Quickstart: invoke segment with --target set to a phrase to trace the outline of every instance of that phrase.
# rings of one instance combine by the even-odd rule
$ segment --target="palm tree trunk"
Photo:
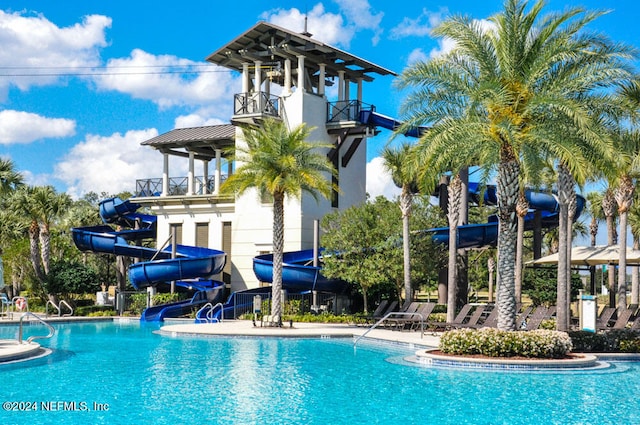
[[[577,209],[577,198],[575,190],[575,181],[571,175],[569,175],[571,182],[567,214],[567,258],[566,262],[567,272],[567,282],[566,286],[567,294],[567,303],[568,307],[567,314],[567,329],[570,329],[571,325],[571,318],[572,312],[571,308],[572,298],[572,290],[571,279],[572,273],[571,260],[572,250],[573,228],[573,224]]]
[[[633,266],[631,271],[632,275],[631,296],[630,304],[634,304],[636,305],[640,304],[640,268],[637,266]],[[634,250],[640,249],[640,241],[634,237],[633,246]]]
[[[519,191],[519,165],[516,159],[499,163],[497,185],[498,195],[498,216],[499,220],[498,243],[499,250],[498,257],[497,297],[498,317],[498,328],[502,330],[516,330],[515,271],[516,244],[517,238],[517,223],[515,210]]]
[[[447,322],[451,322],[455,319],[456,301],[457,271],[457,228],[460,211],[460,207],[462,184],[460,178],[457,174],[451,181],[448,187],[448,210],[447,214],[449,223],[448,270],[447,303]]]
[[[627,299],[626,295],[627,291],[626,278],[626,268],[627,263],[626,258],[627,253],[626,249],[627,245],[627,232],[626,228],[628,215],[627,211],[622,211],[620,214],[619,251],[619,264],[618,277],[617,300],[617,309],[622,310],[627,308]]]
[[[272,291],[272,308],[271,313],[275,324],[281,327],[282,321],[282,284],[283,262],[284,240],[284,195],[280,193],[274,194],[273,213],[273,268]]]
[[[50,236],[49,227],[44,223],[39,223],[40,230],[39,235],[41,256],[42,258],[42,265],[45,275],[48,275],[50,266]]]
[[[557,321],[556,325],[558,331],[568,331],[570,319],[569,308],[568,289],[570,276],[569,251],[570,250],[568,233],[570,233],[569,205],[574,182],[567,168],[561,163],[558,168],[558,201],[559,205],[558,250],[557,281],[557,298],[556,302],[557,310],[556,317]]]
[[[403,226],[403,252],[404,274],[404,279],[405,301],[408,303],[413,301],[413,294],[411,282],[410,247],[410,222],[412,199],[412,195],[409,186],[405,185],[403,187],[400,199],[400,206],[402,214]]]
[[[615,198],[611,189],[607,189],[602,200],[602,206],[603,212],[606,218],[607,232],[607,244],[611,246],[616,243],[615,217]],[[615,279],[615,267],[607,267],[608,275],[608,286],[610,293],[610,307],[615,307],[616,303],[615,302],[616,284]]]
[[[627,308],[627,295],[626,272],[627,240],[628,212],[633,202],[635,187],[632,180],[629,175],[626,174],[621,177],[621,181],[614,192],[614,196],[617,202],[620,219],[619,244],[619,264],[618,277],[617,300],[617,307],[621,310]]]
[[[568,321],[566,281],[567,283],[567,270],[566,266],[567,260],[567,240],[566,236],[567,226],[567,211],[568,207],[566,203],[559,203],[559,246],[558,255],[557,278],[557,294],[556,305],[557,309],[556,316],[556,328],[560,331],[566,331]]]
[[[520,303],[522,296],[522,282],[523,262],[524,240],[524,230],[525,224],[524,219],[528,211],[529,205],[523,192],[521,192],[518,199],[518,202],[516,206],[516,210],[518,219],[517,226],[516,260],[515,273],[515,293],[516,303]]]

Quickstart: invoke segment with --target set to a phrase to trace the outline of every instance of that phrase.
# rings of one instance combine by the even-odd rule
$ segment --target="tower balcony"
[[[266,92],[259,92],[239,93],[234,95],[234,114],[231,120],[234,123],[246,123],[253,124],[267,118],[272,118],[281,119],[281,98]]]
[[[163,195],[163,178],[157,178],[137,179],[134,197],[150,197],[173,196],[186,196],[209,195],[216,195],[215,180],[215,176],[209,176],[206,180],[201,176],[194,176],[193,193],[189,193],[189,177],[170,177],[168,180],[168,192]],[[224,174],[221,178],[221,182],[227,179]]]

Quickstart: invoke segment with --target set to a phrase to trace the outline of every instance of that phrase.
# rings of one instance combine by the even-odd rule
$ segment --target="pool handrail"
[[[22,345],[23,329],[23,321],[25,317],[30,316],[34,318],[38,321],[45,325],[49,329],[49,333],[45,336],[39,335],[30,336],[26,341],[27,345],[28,344],[37,339],[48,339],[52,337],[55,333],[55,328],[41,318],[33,312],[27,311],[22,315],[20,319],[19,326],[18,343]]]
[[[46,304],[45,305],[45,315],[49,316],[48,315],[48,307],[49,305],[53,306],[55,310],[57,310],[58,314],[58,317],[65,316],[73,316],[74,311],[72,306],[68,304],[65,300],[60,300],[60,301],[57,306],[52,300],[48,300]],[[71,312],[63,314],[62,315],[62,310],[61,306],[63,305],[67,307],[67,309]]]
[[[200,317],[201,312],[207,311],[205,315],[207,323],[212,323],[215,321],[222,322],[224,318],[224,305],[220,302],[214,305],[212,303],[208,302],[196,312],[196,317]],[[217,306],[220,306],[221,312],[221,318],[213,318],[213,312]]]
[[[358,336],[354,341],[354,348],[356,347],[357,343],[380,324],[382,323],[391,316],[404,316],[402,315],[411,316],[420,316],[421,334],[421,340],[424,336],[424,326],[425,318],[423,314],[416,312],[411,313],[409,312],[389,312],[365,331],[362,335]]]

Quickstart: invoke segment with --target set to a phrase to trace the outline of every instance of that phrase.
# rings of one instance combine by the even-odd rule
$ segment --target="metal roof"
[[[257,24],[207,57],[207,61],[241,72],[243,63],[252,62],[256,60],[262,61],[264,66],[270,63],[277,63],[287,58],[296,61],[298,55],[303,55],[305,59],[305,65],[317,64],[326,64],[326,77],[338,77],[338,70],[344,70],[347,78],[354,81],[360,78],[366,81],[372,81],[373,77],[368,74],[389,75],[398,75],[394,72],[339,49],[311,38],[309,34],[297,33],[266,22],[258,22]]]
[[[142,142],[141,145],[146,146],[150,146],[164,153],[180,156],[188,156],[189,152],[195,152],[197,159],[211,160],[216,157],[215,149],[224,149],[235,144],[235,126],[231,124],[224,124],[222,125],[206,126],[187,128],[178,128],[150,139]]]

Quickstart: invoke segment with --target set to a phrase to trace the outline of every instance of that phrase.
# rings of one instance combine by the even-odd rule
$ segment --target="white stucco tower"
[[[363,102],[363,84],[373,80],[373,75],[395,75],[391,71],[316,40],[307,33],[296,33],[265,22],[260,22],[207,57],[207,61],[241,73],[241,85],[234,97],[234,110],[229,125],[174,130],[142,143],[164,153],[164,167],[161,187],[145,192],[141,190],[150,179],[138,181],[136,202],[149,206],[158,216],[158,245],[171,233],[171,226],[180,226],[182,243],[198,243],[226,251],[230,257],[223,278],[233,291],[259,286],[252,268],[253,257],[272,251],[272,207],[268,200],[260,199],[257,193],[249,193],[233,199],[219,197],[217,190],[226,173],[232,172],[233,166],[225,161],[224,151],[226,147],[243,143],[243,127],[259,125],[267,117],[283,120],[291,129],[303,123],[314,128],[308,141],[331,146],[323,149],[339,173],[334,182],[341,188],[330,200],[318,201],[307,195],[298,200],[288,199],[285,205],[285,252],[313,248],[313,222],[336,209],[344,209],[366,201],[366,139],[374,130],[362,118],[361,112],[374,108]],[[182,190],[174,193],[169,175],[169,157],[188,161],[189,172]],[[197,175],[194,163],[202,160],[202,175]]]

